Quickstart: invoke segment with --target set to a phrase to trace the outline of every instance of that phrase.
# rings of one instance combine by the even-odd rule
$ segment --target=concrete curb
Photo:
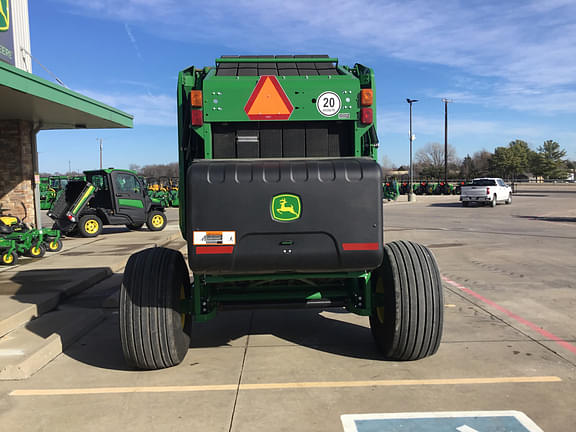
[[[4,296],[0,296],[0,338],[18,327],[35,318],[57,307],[61,296],[57,293],[46,293],[26,296],[20,296],[16,299],[8,295]]]
[[[19,380],[28,378],[60,354],[63,350],[101,322],[104,316],[100,310],[90,310],[78,308],[51,312],[25,326],[13,331],[9,336],[0,342],[0,380]],[[50,334],[44,338],[43,334]]]
[[[100,309],[83,309],[75,308],[49,312],[57,307],[62,299],[75,295],[103,281],[124,268],[129,257],[119,260],[117,264],[92,273],[87,277],[61,285],[59,292],[48,293],[28,296],[30,303],[22,303],[23,298],[16,298],[6,299],[5,313],[0,310],[0,357],[0,380],[18,380],[28,378],[58,356],[71,344],[90,331],[102,321],[104,316]],[[152,247],[162,247],[180,238],[180,231],[176,230],[163,240],[134,249],[133,253]]]

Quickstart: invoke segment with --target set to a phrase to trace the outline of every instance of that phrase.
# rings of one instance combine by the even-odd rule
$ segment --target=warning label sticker
[[[235,245],[236,241],[236,231],[193,231],[193,245]]]
[[[321,94],[317,99],[316,104],[318,112],[324,116],[329,117],[336,115],[340,111],[341,107],[341,100],[338,94],[334,92],[330,91],[326,91]]]

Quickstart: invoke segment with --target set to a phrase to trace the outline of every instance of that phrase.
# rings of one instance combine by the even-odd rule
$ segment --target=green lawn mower
[[[5,265],[14,265],[18,260],[20,256],[27,256],[33,258],[42,258],[46,252],[59,252],[62,248],[62,243],[60,231],[52,229],[37,229],[31,228],[26,224],[21,222],[20,219],[14,216],[4,216],[1,208],[2,215],[0,217],[0,249],[1,257],[0,262]]]

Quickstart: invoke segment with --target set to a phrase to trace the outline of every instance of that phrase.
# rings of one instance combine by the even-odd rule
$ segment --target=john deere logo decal
[[[9,0],[0,0],[0,31],[6,31],[10,28]]]
[[[283,222],[292,221],[300,218],[301,212],[301,205],[300,196],[289,194],[281,194],[273,197],[271,205],[271,215],[274,220]]]

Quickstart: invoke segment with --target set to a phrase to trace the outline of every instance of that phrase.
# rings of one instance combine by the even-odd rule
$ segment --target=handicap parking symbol
[[[341,416],[344,432],[544,432],[525,414],[519,411],[481,411],[467,412],[431,412],[376,414],[347,414]]]

